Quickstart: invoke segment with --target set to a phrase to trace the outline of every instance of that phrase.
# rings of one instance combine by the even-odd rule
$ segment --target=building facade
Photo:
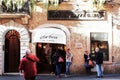
[[[84,60],[84,50],[87,49],[93,54],[93,59],[94,57],[94,51],[95,47],[101,47],[99,48],[103,51],[104,57],[104,63],[103,67],[104,73],[119,73],[120,63],[119,55],[120,49],[119,45],[120,43],[120,38],[119,9],[119,5],[115,4],[119,2],[114,1],[114,2],[111,1],[105,4],[105,10],[100,13],[97,11],[92,11],[91,12],[92,8],[88,3],[89,2],[81,2],[78,7],[76,2],[80,0],[72,0],[67,2],[65,1],[60,3],[59,8],[58,7],[57,12],[52,8],[49,9],[49,11],[46,11],[40,7],[44,7],[43,6],[41,2],[38,3],[38,8],[39,8],[35,13],[34,11],[31,17],[24,15],[25,16],[10,15],[8,15],[13,17],[7,17],[7,18],[2,15],[0,15],[2,17],[0,20],[0,74],[14,73],[18,73],[18,67],[20,59],[25,55],[25,50],[29,48],[33,51],[36,56],[40,59],[42,63],[41,64],[37,64],[37,67],[38,73],[42,74],[43,73],[47,74],[51,72],[52,72],[51,59],[52,51],[55,47],[62,48],[62,50],[67,50],[65,49],[70,48],[73,54],[73,60],[72,64],[70,68],[71,73],[85,73]],[[65,65],[64,64],[62,65],[63,69],[63,74],[65,70]],[[83,5],[85,6],[83,9]],[[95,71],[95,69],[92,70]],[[65,55],[64,53],[63,56]]]

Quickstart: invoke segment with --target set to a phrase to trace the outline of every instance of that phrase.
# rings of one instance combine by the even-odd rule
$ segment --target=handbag
[[[88,63],[91,68],[95,67],[94,66],[94,64],[92,60],[89,60]]]
[[[63,58],[61,57],[59,57],[58,62],[64,62]]]

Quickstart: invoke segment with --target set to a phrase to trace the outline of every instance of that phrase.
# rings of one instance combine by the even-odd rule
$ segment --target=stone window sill
[[[20,18],[22,20],[23,24],[28,24],[28,20],[30,17],[30,15],[23,13],[0,13],[0,19],[7,19]]]

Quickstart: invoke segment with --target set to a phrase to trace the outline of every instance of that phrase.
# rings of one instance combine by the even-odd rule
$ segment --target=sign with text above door
[[[32,36],[32,42],[36,42],[45,43],[55,43],[62,44],[66,44],[66,37],[65,32],[60,29],[54,28],[40,28],[42,29],[37,29],[33,31]]]
[[[103,9],[103,11],[85,11],[87,10],[78,11],[64,10],[48,10],[48,17],[47,15],[49,21],[50,20],[105,20],[106,18],[106,13]]]

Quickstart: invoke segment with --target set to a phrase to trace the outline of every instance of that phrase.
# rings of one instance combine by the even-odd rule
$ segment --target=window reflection
[[[98,47],[99,47],[102,52],[103,52],[104,60],[104,61],[108,61],[109,59],[109,50],[108,45],[109,47],[108,42],[108,33],[91,33],[90,38],[91,36],[91,50],[93,61],[95,58],[95,53],[94,55],[95,51],[95,48]]]

